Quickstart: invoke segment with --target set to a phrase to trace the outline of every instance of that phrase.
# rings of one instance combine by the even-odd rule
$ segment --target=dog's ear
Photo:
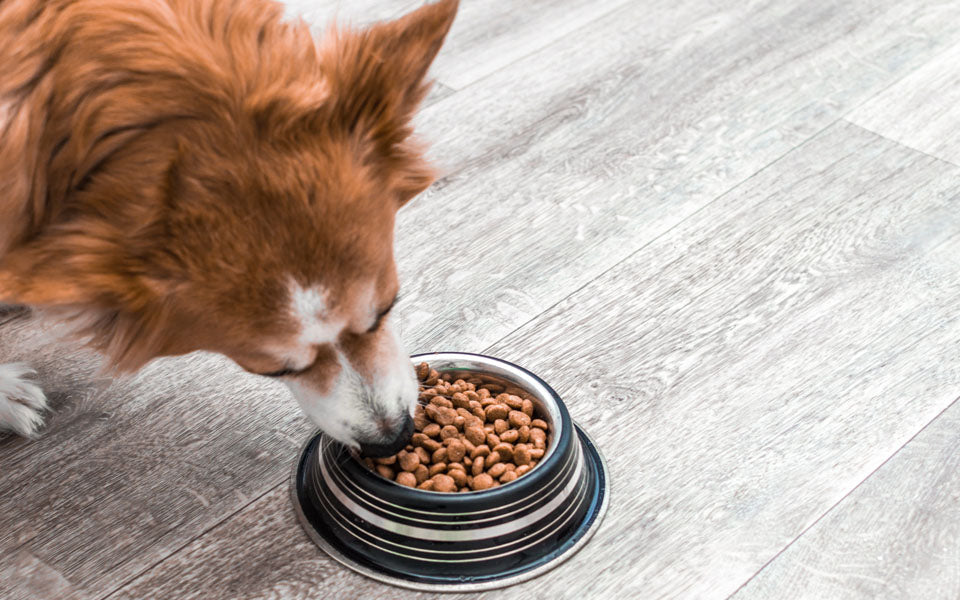
[[[410,135],[409,122],[417,107],[430,89],[424,81],[428,70],[440,49],[457,12],[458,0],[443,0],[422,7],[397,20],[375,25],[363,31],[332,30],[321,47],[321,68],[331,89],[326,115],[328,126],[339,126],[375,142],[385,151],[406,139]]]

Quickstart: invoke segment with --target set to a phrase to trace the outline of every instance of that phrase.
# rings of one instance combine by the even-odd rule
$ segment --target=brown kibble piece
[[[458,487],[462,487],[467,485],[467,475],[465,470],[459,469],[449,469],[448,467],[447,475],[450,476]]]
[[[427,435],[421,432],[417,432],[419,433],[414,433],[411,437],[412,444],[416,447],[422,445],[423,441],[424,441],[430,438]]]
[[[500,435],[501,442],[509,443],[513,443],[517,441],[519,437],[519,432],[515,430],[508,430]]]
[[[513,460],[513,446],[508,443],[501,443],[493,448],[493,452],[497,452],[503,461],[509,462]]]
[[[447,458],[447,448],[442,447],[434,451],[432,455],[431,459],[433,463],[441,463],[446,462]]]
[[[493,451],[485,457],[485,466],[488,468],[493,465],[499,463],[501,460],[501,455],[497,452]]]
[[[412,473],[421,464],[419,455],[415,452],[408,452],[399,458],[400,467],[403,471]]]
[[[475,477],[484,471],[485,465],[485,461],[483,456],[479,456],[474,458],[471,470]]]
[[[463,430],[465,423],[465,417],[459,414],[454,420],[453,426],[459,431]]]
[[[524,425],[517,430],[519,435],[518,434],[518,439],[521,443],[525,443],[529,440],[530,426]]]
[[[441,426],[435,423],[431,423],[422,429],[422,433],[432,438],[435,438],[440,435],[442,429]]]
[[[506,471],[500,476],[499,481],[504,484],[508,483],[517,479],[518,476],[516,471]]]
[[[452,408],[444,407],[440,407],[437,411],[436,417],[433,417],[436,422],[442,426],[452,425],[457,416],[456,411]]]
[[[426,380],[429,375],[430,371],[429,365],[425,362],[422,362],[417,365],[415,370],[418,380]]]
[[[415,469],[414,473],[416,480],[418,484],[428,479],[429,475],[429,469],[425,464],[421,464]]]
[[[516,465],[512,462],[506,462],[508,463],[504,463],[507,471],[512,471],[516,469]]]
[[[433,485],[432,490],[440,492],[453,492],[457,490],[457,485],[451,476],[444,474],[437,474],[432,477]]]
[[[549,428],[547,424],[544,420],[540,419],[533,419],[529,425],[534,428],[538,428],[546,432]]]
[[[420,463],[423,464],[429,463],[431,459],[431,453],[424,448],[419,446],[414,449],[414,451],[420,459]]]
[[[424,383],[428,386],[433,386],[437,384],[439,380],[439,373],[434,369],[430,369],[428,376]]]
[[[447,467],[446,463],[442,462],[433,464],[429,468],[429,472],[430,478],[437,474],[445,472]]]
[[[513,458],[513,462],[519,466],[526,465],[531,461],[531,457],[530,450],[524,445],[520,445],[522,446],[517,446],[514,450]]]
[[[466,448],[462,441],[458,439],[453,439],[447,449],[447,457],[450,462],[459,463],[463,458],[466,452]]]
[[[534,415],[534,406],[532,401],[528,399],[524,399],[522,403],[522,411],[528,418],[532,419]]]
[[[432,439],[428,438],[423,440],[420,445],[429,452],[434,452],[441,447],[441,443]]]
[[[480,398],[479,394],[475,391],[469,390],[463,393],[469,403],[475,402],[479,402]]]
[[[448,399],[444,397],[437,395],[430,399],[429,403],[439,407],[446,408],[453,408],[453,403]]]
[[[462,392],[456,392],[451,396],[451,400],[454,407],[468,409],[470,405],[468,397]]]
[[[432,490],[433,485],[433,481],[432,479],[428,479],[417,485],[418,489],[428,490]]]
[[[492,448],[500,443],[500,438],[494,433],[487,433],[485,440],[486,444]]]
[[[476,447],[470,454],[470,459],[476,459],[477,457],[489,455],[490,453],[490,448],[485,444],[481,444],[476,446]]]
[[[534,448],[529,451],[532,459],[538,460],[542,458],[546,450],[539,448]]]
[[[506,463],[498,463],[488,468],[488,472],[493,478],[498,478],[506,472]]]
[[[418,404],[415,409],[414,414],[414,425],[417,430],[421,430],[425,427],[430,423],[429,417],[426,415],[425,410],[422,405]]]
[[[534,444],[535,448],[544,449],[546,445],[546,433],[542,429],[536,428],[531,428],[529,435],[529,440]]]
[[[489,474],[484,473],[474,476],[473,480],[471,483],[471,488],[476,491],[487,489],[493,486],[493,478]]]
[[[524,400],[520,397],[512,394],[509,394],[505,402],[511,409],[518,410],[522,410]]]
[[[447,425],[442,428],[440,432],[440,436],[442,440],[446,440],[446,439],[459,436],[459,432],[455,425]]]
[[[509,411],[508,420],[511,427],[519,429],[524,426],[529,426],[531,419],[529,416],[522,412],[513,410],[515,411]]]
[[[386,465],[378,464],[376,467],[376,471],[383,477],[393,480],[394,478],[394,471],[390,467]]]
[[[468,427],[464,434],[466,439],[475,445],[481,445],[485,440],[486,435],[482,427]]]
[[[494,421],[494,429],[495,433],[499,435],[505,433],[510,428],[508,422],[503,419],[498,419]]]
[[[518,465],[515,470],[516,473],[518,477],[523,475],[528,472],[531,468],[533,468],[528,465]]]
[[[402,485],[409,487],[416,487],[418,483],[415,475],[411,472],[403,471],[397,475],[396,482]]]
[[[507,406],[499,404],[492,404],[484,408],[487,423],[492,423],[497,419],[506,419],[510,411]]]

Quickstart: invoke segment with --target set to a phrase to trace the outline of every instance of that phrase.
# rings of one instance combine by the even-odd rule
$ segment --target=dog
[[[249,372],[285,381],[305,414],[334,439],[374,457],[390,455],[408,442],[418,393],[412,365],[390,323],[399,287],[392,242],[397,210],[434,182],[435,172],[412,134],[411,119],[430,87],[424,79],[456,15],[458,0],[430,3],[396,20],[362,29],[335,27],[314,41],[305,22],[284,22],[282,5],[266,0],[2,0],[0,8],[0,303],[29,305],[68,321],[117,373],[134,372],[152,359],[203,350],[224,354]],[[0,365],[0,426],[30,437],[42,426],[45,397],[23,364]]]

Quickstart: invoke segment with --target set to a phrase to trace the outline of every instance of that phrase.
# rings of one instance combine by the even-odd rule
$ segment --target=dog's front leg
[[[31,437],[35,435],[43,422],[42,413],[48,406],[43,390],[30,379],[34,373],[33,369],[21,363],[0,364],[0,430],[11,430],[21,435]],[[5,321],[4,317],[20,316],[26,310],[21,307],[0,304],[0,325]]]
[[[45,395],[41,388],[29,378],[35,373],[31,368],[21,363],[0,364],[0,430],[11,430],[23,436],[31,437],[35,435],[43,423],[42,412],[48,407]]]

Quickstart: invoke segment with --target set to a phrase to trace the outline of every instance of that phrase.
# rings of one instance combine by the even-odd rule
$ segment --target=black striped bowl
[[[438,353],[413,356],[414,362],[425,361],[442,373],[449,372],[464,380],[473,375],[520,390],[535,403],[536,414],[551,424],[547,452],[534,470],[510,483],[483,491],[447,494],[403,487],[370,471],[346,449],[320,433],[306,443],[294,473],[293,500],[299,519],[310,537],[337,561],[374,579],[412,589],[435,591],[474,591],[506,586],[537,576],[562,562],[587,541],[601,521],[610,495],[604,460],[588,436],[573,423],[561,399],[545,382],[522,368],[491,357],[461,353]]]

